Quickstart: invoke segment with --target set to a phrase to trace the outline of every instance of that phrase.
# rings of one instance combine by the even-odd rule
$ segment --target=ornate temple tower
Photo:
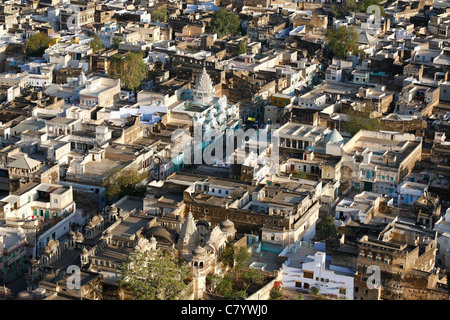
[[[190,261],[193,277],[194,285],[193,289],[194,293],[194,299],[201,299],[205,290],[206,286],[206,278],[209,273],[210,266],[211,260],[210,262],[210,257],[205,249],[199,246],[192,251],[192,258],[191,263]]]
[[[197,101],[206,104],[212,103],[211,102],[215,95],[215,90],[213,86],[213,83],[210,77],[207,73],[205,69],[203,69],[202,73],[197,77],[194,89],[192,91],[193,97],[193,101]]]
[[[185,221],[183,222],[178,240],[176,246],[180,253],[182,258],[186,258],[199,244],[201,239],[196,226],[193,215],[190,211]]]

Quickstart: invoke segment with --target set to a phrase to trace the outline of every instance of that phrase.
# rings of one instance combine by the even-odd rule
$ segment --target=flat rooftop
[[[115,236],[129,239],[139,230],[147,225],[150,221],[149,219],[140,218],[131,216],[126,219],[126,220],[121,222],[118,226],[111,230],[111,233]]]
[[[47,121],[47,124],[54,125],[69,125],[73,123],[78,121],[78,119],[74,119],[63,117],[56,117],[52,119]]]
[[[24,240],[26,240],[18,235],[17,236],[18,230],[14,228],[0,227],[0,236],[3,236],[3,244],[5,249],[7,249],[15,245],[16,245],[19,241]]]
[[[211,105],[200,103],[202,102],[186,101],[185,101],[172,109],[172,112],[190,112],[195,113],[199,112],[200,113],[211,107]]]
[[[308,256],[313,256],[319,251],[315,249],[310,247],[304,246],[299,247],[301,248],[296,249],[295,253],[290,250],[284,255],[290,259],[290,263],[289,267],[301,268],[303,263],[307,262],[308,260]]]
[[[119,262],[125,261],[133,251],[133,248],[125,247],[121,247],[107,246],[105,249],[100,252],[96,254],[96,257],[112,261]]]
[[[103,161],[91,161],[86,163],[85,166],[85,175],[97,175],[102,176],[109,171],[118,168],[124,167],[127,163],[127,162],[117,160],[113,160],[108,158],[105,158],[101,160]]]
[[[138,200],[132,199],[127,198],[127,199],[115,205],[118,208],[125,212],[131,212],[134,208],[137,211],[141,210],[143,207],[143,199]]]
[[[312,125],[291,122],[282,126],[278,131],[280,137],[285,137],[300,140],[298,139],[305,140],[314,141],[320,136],[324,135],[330,129],[326,128]]]
[[[293,204],[301,202],[305,197],[305,196],[298,195],[292,194],[285,192],[279,192],[274,198],[273,196],[272,202],[285,203]]]

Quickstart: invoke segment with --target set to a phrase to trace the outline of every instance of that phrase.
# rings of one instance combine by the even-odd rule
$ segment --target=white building
[[[411,171],[415,162],[419,161],[421,156],[422,144],[420,137],[406,133],[402,134],[397,132],[380,131],[380,132],[361,130],[342,146],[343,165],[352,169],[351,179],[353,180],[353,187],[362,191],[369,191],[396,197],[398,196],[397,191],[398,185]],[[348,179],[351,175],[343,175],[343,179]]]
[[[26,253],[26,248],[27,243],[26,238],[24,233],[21,229],[2,227],[0,227],[0,279],[5,282],[14,278],[20,274],[16,273],[22,271],[24,260]]]
[[[26,72],[16,73],[4,73],[0,74],[0,85],[5,86],[17,86],[21,89],[22,89],[27,85],[29,76],[28,72],[24,71]]]
[[[49,219],[55,219],[75,210],[75,203],[73,200],[72,187],[66,187],[61,185],[42,183],[20,194],[12,194],[2,199],[1,209],[2,218],[6,220],[6,226],[20,226],[28,222],[32,223],[37,220],[44,222]]]
[[[325,106],[327,102],[327,96],[325,93],[316,91],[312,91],[303,95],[298,98],[298,105],[302,107],[304,107],[310,109],[322,110]]]
[[[298,150],[307,150],[308,147],[315,149],[318,143],[323,140],[326,135],[332,131],[328,128],[320,127],[312,125],[300,123],[288,122],[278,129],[276,131],[274,135],[279,140],[278,145],[282,148]]]
[[[361,223],[369,223],[378,207],[382,197],[378,193],[374,193],[365,191],[355,196],[353,199],[345,198],[338,203],[335,210],[335,219],[338,219],[347,221],[348,219],[361,221]]]
[[[282,282],[284,288],[311,290],[315,286],[321,295],[328,295],[334,297],[345,297],[346,299],[353,300],[354,280],[354,271],[347,268],[331,265],[326,256],[325,252],[320,251],[310,248],[301,247],[297,252],[298,249],[286,250],[284,255],[288,257],[287,261],[283,265],[283,277]],[[310,253],[304,259],[304,254],[309,251]]]
[[[437,243],[436,263],[439,267],[443,268],[448,269],[450,268],[450,207],[446,212],[444,216],[442,217],[435,223],[434,230],[438,232]]]
[[[85,88],[79,91],[80,103],[81,106],[92,106],[107,107],[113,105],[115,101],[120,98],[120,79],[113,79],[102,77],[97,76],[84,80]]]
[[[424,184],[407,181],[400,185],[398,187],[398,203],[402,205],[405,205],[412,206],[414,201],[418,200],[424,193],[428,186]]]
[[[352,83],[362,85],[364,86],[368,84],[370,80],[370,72],[366,71],[358,70],[353,70],[352,73]]]

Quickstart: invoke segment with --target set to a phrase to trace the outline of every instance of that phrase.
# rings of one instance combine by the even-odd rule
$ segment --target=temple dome
[[[155,241],[159,238],[160,240],[170,242],[168,243],[175,244],[176,242],[176,236],[165,228],[161,226],[155,226],[145,231],[145,236],[146,238],[152,240],[150,241]]]
[[[193,255],[197,257],[200,257],[206,255],[206,250],[203,248],[199,246],[197,247],[193,250]]]
[[[335,144],[339,144],[344,142],[344,140],[340,133],[335,129],[334,129],[326,135],[324,139],[325,144],[330,143]]]
[[[228,219],[225,220],[220,223],[220,226],[223,231],[228,230],[233,230],[234,228],[234,223]]]

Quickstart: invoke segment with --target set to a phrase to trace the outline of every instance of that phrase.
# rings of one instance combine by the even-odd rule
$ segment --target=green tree
[[[236,53],[236,55],[246,54],[247,52],[247,48],[246,44],[242,39],[239,43]]]
[[[122,86],[134,92],[135,96],[137,95],[137,91],[140,87],[143,81],[147,75],[147,69],[145,64],[143,60],[143,52],[129,52],[124,54],[117,54],[111,57],[111,62],[109,70],[109,77],[115,79],[120,79]]]
[[[121,37],[116,36],[111,39],[111,44],[112,48],[116,49],[118,48],[120,43],[124,41],[125,40]]]
[[[102,42],[98,36],[94,36],[90,43],[89,43],[91,48],[92,48],[94,52],[99,50],[103,48],[104,48],[104,46]]]
[[[339,19],[343,19],[344,18],[350,14],[350,12],[355,12],[358,10],[358,6],[355,0],[344,0],[341,4],[337,5],[332,5],[331,8],[331,14],[335,17]]]
[[[155,23],[159,21],[161,23],[167,22],[168,18],[168,13],[166,8],[164,7],[160,7],[162,8],[152,10],[150,13],[151,15],[151,21]]]
[[[113,172],[109,173],[109,178],[105,181],[103,185],[106,189],[106,194],[107,198],[111,201],[115,201],[121,198],[126,195],[137,196],[144,196],[146,191],[146,187],[144,182],[146,181],[147,175],[145,172],[139,173],[136,167],[132,167],[120,171],[118,170],[113,170]]]
[[[248,251],[248,247],[246,246],[241,246],[237,251],[235,257],[235,268],[238,272],[242,270],[242,269],[246,267],[246,264],[251,255]]]
[[[369,6],[375,5],[380,8],[380,16],[385,16],[385,12],[383,8],[380,4],[380,0],[366,0],[358,2],[354,0],[344,0],[341,4],[337,5],[337,4],[331,6],[331,14],[335,17],[339,19],[345,18],[347,16],[352,12],[373,13],[373,11],[367,12]]]
[[[304,172],[298,172],[293,175],[293,176],[297,178],[306,179],[308,178],[308,175]]]
[[[232,268],[234,267],[234,260],[235,256],[234,251],[234,247],[232,246],[227,246],[222,253],[220,258],[222,262],[223,263],[228,266]]]
[[[241,290],[237,291],[234,291],[231,296],[232,299],[236,300],[240,299],[244,299],[247,298],[248,294],[245,290]]]
[[[353,136],[360,130],[379,131],[381,128],[381,122],[379,118],[371,118],[368,112],[356,111],[357,110],[352,110],[348,112],[347,111],[348,121],[343,124],[343,130],[349,133]]]
[[[354,27],[349,27],[341,26],[335,29],[329,29],[327,32],[327,39],[330,46],[334,54],[338,58],[345,58],[352,54],[356,54],[359,52],[357,43],[358,39],[358,33]]]
[[[337,235],[337,228],[335,222],[335,220],[332,215],[328,214],[317,224],[316,229],[316,233],[314,239],[316,241],[326,240],[331,238],[335,238]]]
[[[217,33],[218,38],[222,38],[226,35],[240,35],[240,21],[239,17],[236,13],[230,12],[222,8],[219,10],[214,12],[209,30],[210,32]]]
[[[141,252],[137,251],[131,254],[125,263],[121,266],[121,277],[118,284],[131,291],[134,295],[136,300],[179,300],[186,297],[188,285],[186,283],[191,275],[188,267],[185,263],[181,263],[174,257],[158,250],[154,251]]]
[[[312,294],[316,295],[319,294],[319,288],[316,287],[312,287],[310,290]]]
[[[50,38],[43,32],[39,32],[30,37],[27,41],[27,53],[32,56],[42,56],[47,48],[49,47],[50,43]]]
[[[378,6],[380,10],[380,16],[385,16],[385,12],[383,8],[380,4],[380,0],[364,0],[358,4],[357,11],[359,12],[368,13],[376,13],[374,11],[370,11],[368,12],[368,8],[371,6]]]
[[[221,255],[221,261],[226,265],[239,271],[240,270],[246,267],[246,263],[250,257],[250,253],[248,251],[248,247],[246,246],[241,247],[237,248],[233,246],[228,246],[230,247],[225,248]]]
[[[217,292],[225,297],[231,297],[233,294],[233,283],[232,279],[230,275],[224,275],[224,277],[219,282],[216,287],[216,290]]]
[[[247,291],[249,287],[253,284],[258,284],[260,285],[264,283],[265,278],[263,274],[260,270],[254,269],[246,269],[242,274],[241,278],[244,280],[244,291]]]

